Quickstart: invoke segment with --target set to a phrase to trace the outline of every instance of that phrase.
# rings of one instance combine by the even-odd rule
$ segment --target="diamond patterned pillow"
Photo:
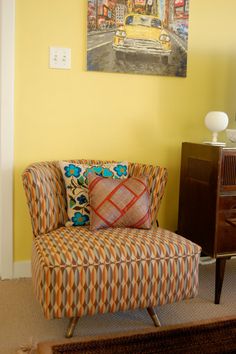
[[[116,180],[108,178],[107,179],[93,174],[89,174],[88,179],[88,186],[90,205],[90,229],[92,230],[109,227],[128,227],[148,229],[151,227],[150,206],[150,202],[148,184],[146,177],[132,177],[122,180]]]
[[[66,222],[66,226],[81,226],[88,225],[90,218],[89,219],[90,209],[88,195],[88,174],[91,172],[104,177],[111,177],[116,179],[120,179],[127,178],[128,174],[128,162],[110,163],[105,163],[101,165],[97,165],[79,164],[69,162],[61,161],[59,163],[63,176],[66,187],[67,199],[67,207],[68,221]]]

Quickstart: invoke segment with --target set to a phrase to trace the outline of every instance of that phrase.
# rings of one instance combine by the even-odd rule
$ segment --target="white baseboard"
[[[31,262],[30,260],[28,261],[19,261],[14,263],[13,278],[30,278],[31,276]]]

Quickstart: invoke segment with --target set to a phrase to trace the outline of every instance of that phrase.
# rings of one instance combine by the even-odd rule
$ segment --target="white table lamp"
[[[225,145],[225,143],[217,141],[218,133],[218,132],[222,131],[226,129],[228,125],[228,117],[226,113],[225,112],[215,111],[211,111],[210,113],[209,111],[205,117],[205,124],[208,129],[212,132],[212,141],[206,142],[204,142],[210,144],[215,145]]]

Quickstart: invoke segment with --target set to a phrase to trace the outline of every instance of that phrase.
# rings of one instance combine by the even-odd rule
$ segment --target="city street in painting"
[[[189,9],[189,0],[88,0],[87,43],[87,70],[91,71],[114,72],[144,74],[185,77],[187,69],[187,53]]]

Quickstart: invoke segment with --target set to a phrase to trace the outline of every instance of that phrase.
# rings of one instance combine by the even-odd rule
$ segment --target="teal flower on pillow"
[[[70,176],[79,177],[81,170],[81,168],[76,166],[73,164],[69,164],[69,165],[64,167],[66,177],[72,177]]]
[[[127,166],[123,165],[116,165],[118,166],[114,167],[114,169],[119,177],[123,175],[126,176],[127,176]]]
[[[87,169],[84,175],[87,177],[89,173],[95,173],[97,175],[105,177],[111,177],[113,176],[113,172],[108,168],[105,168],[101,166],[92,166],[91,168],[87,168]]]
[[[109,169],[107,168],[103,168],[102,173],[101,171],[101,176],[106,177],[112,177],[113,176],[113,172]]]
[[[101,175],[103,168],[102,166],[93,166],[93,167],[88,169],[88,173],[93,172],[97,174],[97,175]]]
[[[93,166],[88,168],[87,168],[84,174],[86,177],[87,177],[89,173],[94,173],[98,175],[101,175],[102,170],[102,166]]]
[[[82,226],[86,225],[86,224],[89,220],[89,219],[88,215],[84,215],[79,212],[76,212],[72,218],[73,226]]]

